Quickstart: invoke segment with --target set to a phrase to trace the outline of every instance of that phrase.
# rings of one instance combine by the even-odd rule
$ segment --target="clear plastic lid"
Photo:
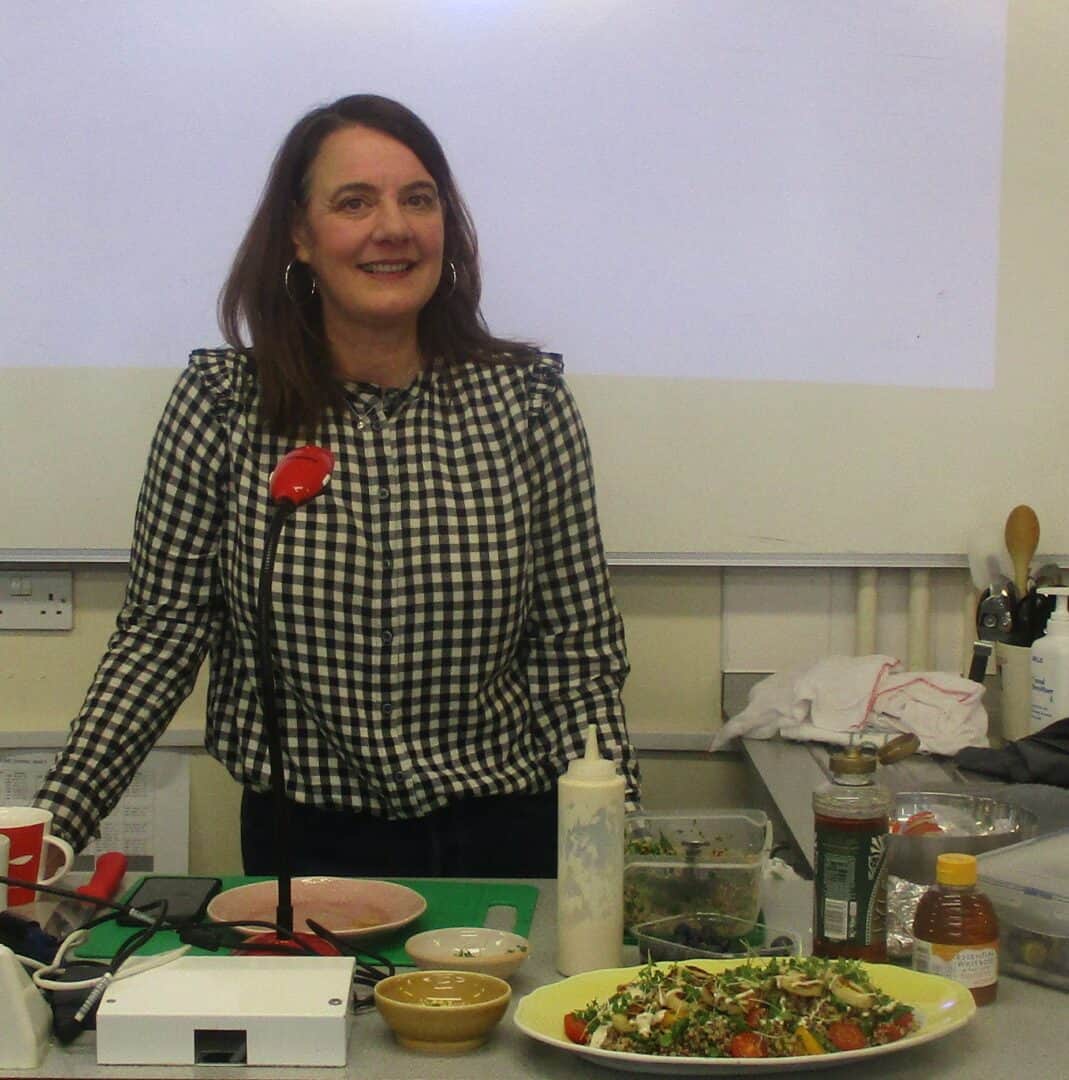
[[[1069,905],[1069,828],[982,854],[978,858],[978,868],[981,885],[996,885],[1028,896]]]

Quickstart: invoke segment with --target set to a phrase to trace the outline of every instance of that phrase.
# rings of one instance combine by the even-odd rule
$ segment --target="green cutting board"
[[[487,881],[460,881],[433,879],[387,879],[413,889],[427,900],[427,909],[418,920],[387,935],[366,938],[355,944],[397,963],[408,962],[403,942],[419,931],[460,926],[476,927],[484,925],[490,908],[502,907],[515,909],[515,922],[511,927],[495,922],[499,929],[509,929],[522,936],[528,936],[539,893],[538,886]],[[110,958],[137,929],[108,922],[93,929],[89,938],[76,952],[83,957]],[[181,944],[175,932],[160,932],[138,951],[142,955],[157,954],[174,948]],[[235,876],[223,876],[223,890],[271,878]],[[140,883],[140,878],[122,899],[127,900]],[[193,949],[192,954],[205,954],[205,950]]]

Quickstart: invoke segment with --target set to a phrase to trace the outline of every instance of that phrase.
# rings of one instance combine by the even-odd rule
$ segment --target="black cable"
[[[158,907],[160,910],[153,923],[138,930],[125,939],[116,951],[109,966],[109,970],[112,975],[117,974],[122,965],[161,931],[168,929],[166,925],[167,900],[161,899],[145,906],[144,911]]]
[[[247,936],[237,931],[241,927],[254,927],[280,932],[276,924],[266,921],[245,919],[241,921],[215,922],[187,924],[177,929],[178,937],[183,943],[214,952],[222,948],[239,948],[246,942]]]
[[[320,956],[300,935],[275,922],[250,919],[243,919],[194,925],[180,928],[178,934],[183,942],[214,951],[221,947],[233,948],[245,952],[255,952],[270,955],[293,955],[295,945],[303,955]],[[276,943],[258,942],[245,936],[231,934],[225,942],[211,940],[217,933],[254,926],[275,933],[281,940]]]
[[[339,950],[341,955],[352,957],[355,962],[354,966],[352,1002],[354,1011],[374,1007],[374,987],[380,982],[396,973],[397,966],[386,957],[369,951],[361,951],[349,941],[341,937],[310,918],[306,920],[309,929]],[[372,990],[372,994],[360,993],[360,988],[368,988]],[[379,966],[374,966],[366,961],[365,956]]]
[[[0,882],[7,884],[30,889],[36,892],[58,897],[62,899],[71,899],[81,903],[93,904],[101,908],[106,908],[115,913],[119,913],[147,923],[152,922],[143,913],[150,905],[143,909],[119,902],[86,895],[67,889],[0,875]]]
[[[96,986],[91,989],[71,1020],[69,1030],[63,1034],[68,1041],[76,1035],[76,1029],[79,1025],[83,1030],[91,1023],[95,1025],[95,1016],[99,1003],[111,982],[124,964],[132,957],[138,948],[145,944],[163,928],[167,910],[167,902],[161,899],[145,906],[144,910],[159,907],[160,910],[152,925],[136,931],[126,939],[116,952]]]

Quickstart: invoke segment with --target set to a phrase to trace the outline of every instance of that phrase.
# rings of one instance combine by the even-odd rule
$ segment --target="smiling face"
[[[317,281],[321,295],[325,333],[331,343],[356,340],[370,332],[411,333],[416,338],[419,313],[434,293],[441,276],[444,239],[443,209],[436,184],[417,156],[401,142],[376,130],[356,125],[335,131],[324,140],[310,168],[304,205],[299,208],[292,234],[297,259],[308,264]]]

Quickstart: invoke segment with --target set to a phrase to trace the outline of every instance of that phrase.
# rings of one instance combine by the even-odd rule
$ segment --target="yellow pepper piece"
[[[796,1041],[802,1054],[815,1055],[822,1054],[826,1052],[813,1034],[803,1027],[796,1028]]]

